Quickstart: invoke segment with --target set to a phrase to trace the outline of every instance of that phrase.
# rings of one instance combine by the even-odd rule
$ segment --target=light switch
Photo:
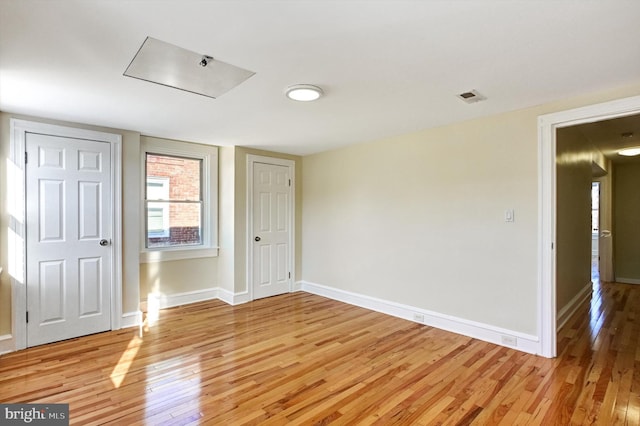
[[[512,209],[508,209],[506,210],[505,211],[505,216],[504,214],[505,220],[505,222],[514,222],[514,210]]]

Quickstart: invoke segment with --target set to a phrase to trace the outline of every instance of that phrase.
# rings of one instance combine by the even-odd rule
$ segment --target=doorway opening
[[[591,256],[591,279],[594,284],[600,280],[599,255],[600,224],[599,220],[600,214],[600,182],[592,182],[591,193],[591,232],[592,240],[591,249],[592,247]]]
[[[629,116],[640,113],[640,96],[626,98],[540,116],[538,120],[539,130],[539,244],[538,268],[539,272],[539,301],[538,305],[539,333],[540,340],[539,353],[543,356],[551,358],[555,357],[557,353],[557,333],[556,266],[556,214],[557,210],[556,189],[556,131],[561,128],[588,123],[593,123],[610,119]]]

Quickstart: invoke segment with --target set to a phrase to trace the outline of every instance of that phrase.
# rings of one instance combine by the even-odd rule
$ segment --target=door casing
[[[11,234],[8,244],[9,255],[8,266],[12,289],[12,334],[14,342],[14,350],[24,349],[27,345],[27,328],[26,315],[27,307],[26,274],[27,256],[25,239],[26,233],[25,222],[26,218],[25,209],[26,202],[25,167],[26,137],[27,133],[35,133],[80,139],[86,139],[109,143],[111,152],[111,178],[112,194],[111,198],[112,230],[112,265],[110,286],[111,304],[111,330],[119,329],[121,325],[122,307],[122,212],[121,206],[122,192],[121,178],[122,156],[122,135],[16,119],[10,119],[10,150],[7,174],[8,190],[7,198],[10,215],[9,225]]]
[[[288,167],[291,178],[291,195],[289,198],[289,246],[289,253],[288,255],[291,272],[291,277],[289,280],[289,291],[293,291],[293,283],[295,279],[295,173],[295,161],[291,160],[271,157],[248,154],[246,166],[247,172],[247,212],[246,221],[247,225],[246,242],[246,286],[249,296],[249,300],[254,300],[253,289],[253,270],[254,260],[252,239],[254,234],[253,223],[253,195],[254,163],[264,163]]]
[[[557,323],[556,300],[556,199],[556,130],[564,127],[606,120],[640,113],[640,96],[636,96],[538,116],[538,229],[539,233],[538,244],[538,325],[539,344],[538,353],[543,356],[550,358],[557,357]]]

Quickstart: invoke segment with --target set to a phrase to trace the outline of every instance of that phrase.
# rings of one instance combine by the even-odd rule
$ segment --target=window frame
[[[218,256],[218,147],[209,145],[148,137],[142,137],[141,148],[141,190],[140,263],[147,263]],[[146,163],[147,154],[153,154],[187,158],[200,160],[202,165],[201,176],[202,206],[201,230],[202,244],[192,245],[146,248],[147,232],[146,195],[147,176]]]

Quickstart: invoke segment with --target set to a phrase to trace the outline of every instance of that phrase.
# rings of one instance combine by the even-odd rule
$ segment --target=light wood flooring
[[[141,337],[135,329],[103,333],[16,352],[0,356],[0,402],[70,403],[71,424],[159,425],[170,424],[268,425],[295,424],[511,425],[640,424],[640,286],[617,284],[596,285],[591,304],[575,315],[558,337],[560,356],[553,361],[301,292],[274,297],[232,307],[216,300],[161,311],[157,323],[147,325]]]

